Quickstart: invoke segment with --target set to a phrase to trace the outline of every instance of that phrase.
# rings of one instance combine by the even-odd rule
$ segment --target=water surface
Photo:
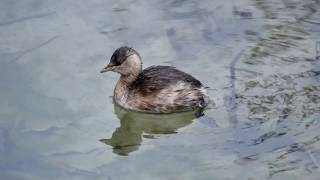
[[[214,0],[124,1],[109,0],[77,1],[4,0],[0,4],[0,179],[33,179],[120,179],[185,179],[217,179],[222,180],[233,179],[256,180],[260,179],[285,180],[304,179],[317,180],[320,176],[320,75],[320,44],[320,12],[320,0],[297,1],[293,0],[254,0],[222,1]],[[158,64],[174,66],[193,75],[210,88],[209,93],[217,106],[207,111],[205,116],[198,119],[191,113],[164,115],[143,114],[127,111],[113,105],[111,97],[118,75],[109,73],[104,75],[99,74],[115,49],[124,45],[134,47],[143,57],[144,67]]]

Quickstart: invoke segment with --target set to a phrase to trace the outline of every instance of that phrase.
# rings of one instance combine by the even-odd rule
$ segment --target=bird
[[[112,71],[120,74],[120,77],[114,88],[113,102],[126,109],[146,113],[153,113],[162,114],[183,112],[190,111],[196,111],[199,116],[203,115],[203,111],[210,101],[210,99],[207,93],[206,88],[201,82],[192,76],[171,66],[159,66],[161,65],[151,66],[143,70],[141,56],[134,48],[123,46],[114,51],[107,66],[103,68],[100,72],[101,73]]]

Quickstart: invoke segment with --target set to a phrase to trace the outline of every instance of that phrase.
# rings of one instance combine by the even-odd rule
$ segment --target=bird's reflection
[[[120,120],[120,127],[116,128],[112,135],[111,139],[101,139],[100,141],[104,143],[113,147],[113,152],[116,154],[126,156],[130,153],[134,151],[138,150],[144,138],[153,138],[157,135],[162,134],[171,134],[176,133],[179,128],[186,126],[192,123],[192,120],[196,118],[195,112],[189,112],[169,114],[152,114],[135,112],[126,110],[116,105],[115,104],[114,109],[117,116]]]

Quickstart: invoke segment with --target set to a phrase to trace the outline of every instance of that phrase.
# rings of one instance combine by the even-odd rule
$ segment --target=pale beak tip
[[[100,72],[100,73],[104,73],[108,71],[106,69],[102,69]]]
[[[109,65],[105,67],[100,71],[100,73],[104,73],[109,71],[113,71],[114,67],[114,66]]]

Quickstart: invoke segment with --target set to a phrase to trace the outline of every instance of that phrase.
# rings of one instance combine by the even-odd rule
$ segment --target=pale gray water
[[[266,179],[279,180],[319,180],[320,176],[320,61],[316,59],[320,52],[320,44],[316,50],[316,42],[320,40],[320,0],[314,0],[233,0],[220,1],[216,0],[121,1],[115,0],[70,1],[28,0],[1,0],[0,5],[0,180],[84,179],[145,180],[175,179],[192,180],[227,180],[231,179],[256,180]],[[190,113],[161,116],[129,112],[113,106],[111,97],[118,75],[109,73],[102,76],[99,72],[107,63],[113,51],[121,45],[133,46],[144,59],[144,67],[157,64],[174,66],[195,76],[211,88],[209,92],[217,107],[207,111],[205,117],[196,120]]]

